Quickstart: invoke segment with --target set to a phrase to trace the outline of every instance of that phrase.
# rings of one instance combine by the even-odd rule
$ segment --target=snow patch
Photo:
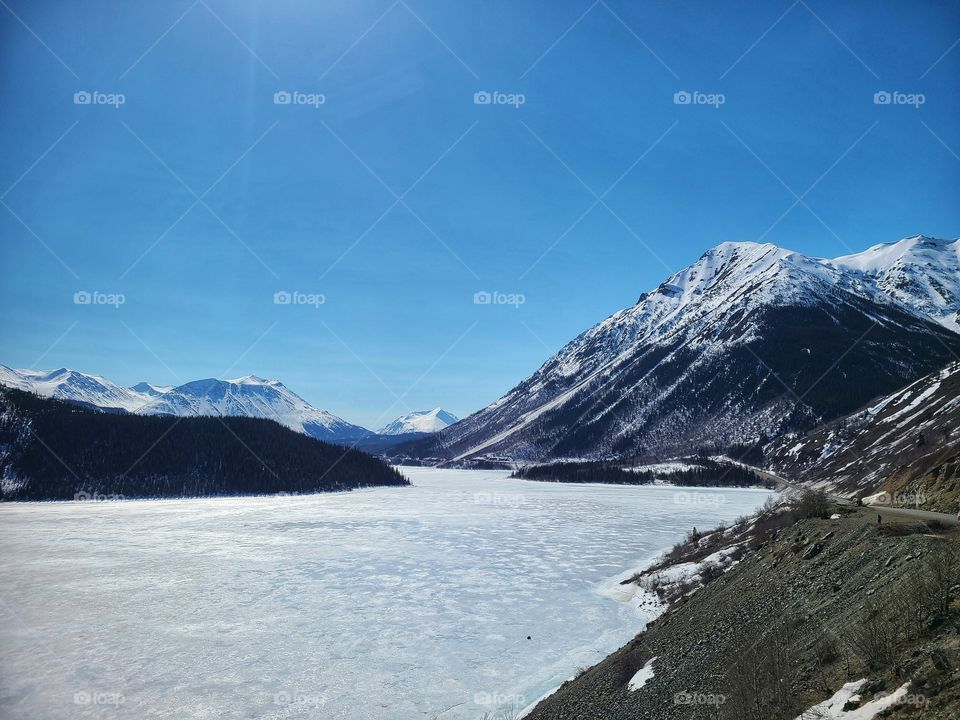
[[[628,684],[628,690],[635,691],[641,689],[654,677],[654,673],[653,664],[657,657],[651,657],[644,666],[644,667],[637,671],[630,680]]]
[[[865,703],[854,709],[845,711],[843,709],[848,702],[858,702],[861,698],[858,692],[868,680],[862,679],[845,684],[829,699],[813,706],[799,716],[794,720],[872,720],[882,711],[894,705],[902,699],[907,693],[910,682],[906,683],[889,695]]]

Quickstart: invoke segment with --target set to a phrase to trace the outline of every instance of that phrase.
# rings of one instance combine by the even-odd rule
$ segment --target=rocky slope
[[[697,717],[718,720],[790,720],[832,697],[848,683],[861,681],[859,697],[837,705],[833,714],[803,717],[871,718],[884,697],[891,706],[885,718],[949,719],[960,709],[960,607],[955,573],[960,571],[960,531],[956,528],[935,528],[890,517],[879,527],[867,510],[854,510],[837,520],[805,519],[758,538],[734,566],[712,575],[705,586],[683,597],[631,642],[542,701],[526,716],[527,720],[690,720]],[[939,592],[945,593],[945,607],[934,610],[925,603]]]
[[[871,495],[874,503],[917,506],[947,512],[958,512],[960,500],[960,366],[959,360],[888,395],[877,398],[859,410],[807,434],[786,436],[773,442],[765,449],[766,461],[774,472],[791,480],[824,487],[835,493],[850,496]]]

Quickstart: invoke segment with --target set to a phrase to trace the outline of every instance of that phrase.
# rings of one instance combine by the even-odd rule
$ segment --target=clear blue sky
[[[375,427],[407,410],[442,406],[463,416],[499,397],[569,340],[722,241],[761,239],[814,255],[834,256],[915,233],[955,237],[960,227],[960,7],[954,2],[713,2],[364,0],[277,2],[61,2],[5,0],[0,10],[0,269],[2,363],[17,367],[74,367],[126,384],[252,374],[279,378],[308,400],[351,421]],[[122,307],[73,304],[77,291],[124,294]],[[473,304],[475,291],[524,294],[522,306]],[[324,294],[324,305],[276,305],[275,291]],[[522,106],[473,103],[478,91],[523,94]],[[322,93],[324,104],[274,104],[274,92]],[[873,103],[878,91],[924,94],[923,105]],[[124,104],[74,104],[79,91],[124,94]],[[723,95],[723,105],[674,103],[680,91]]]

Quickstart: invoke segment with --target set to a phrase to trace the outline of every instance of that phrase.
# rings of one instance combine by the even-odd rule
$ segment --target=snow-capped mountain
[[[312,406],[277,380],[265,380],[252,376],[231,380],[208,379],[189,382],[179,386],[160,386],[142,382],[130,388],[121,387],[102,377],[63,368],[52,371],[15,370],[0,364],[0,384],[87,406],[149,415],[200,416],[242,416],[266,418],[319,439],[335,442],[347,442],[371,435],[365,428],[351,424],[328,412]]]
[[[139,414],[183,416],[228,415],[268,418],[319,439],[335,441],[347,441],[370,435],[370,431],[349,423],[330,413],[312,406],[277,380],[265,380],[252,375],[232,380],[206,379],[189,382],[162,393],[137,410]]]
[[[891,298],[937,321],[955,331],[960,332],[960,239],[944,240],[922,236],[914,236],[892,243],[875,245],[861,253],[841,257],[829,262],[840,268],[862,276],[865,283],[871,283]]]
[[[377,434],[386,435],[398,435],[418,433],[432,433],[442,430],[458,421],[458,417],[438,407],[431,410],[413,411],[396,419],[379,430]]]
[[[891,496],[876,501],[923,505],[953,511],[960,494],[960,434],[957,430],[960,419],[960,362],[953,363],[887,395],[875,399],[857,411],[804,435],[790,434],[771,443],[764,451],[769,465],[777,473],[792,480],[814,482],[839,493],[854,496],[887,491]]]
[[[172,390],[176,386],[162,386],[154,385],[146,382],[142,382],[133,386],[129,389],[147,397],[155,398]]]
[[[64,368],[49,371],[19,370],[0,365],[0,384],[28,391],[47,397],[51,397],[93,407],[133,412],[149,402],[150,396],[136,389],[121,387],[102,377]]]
[[[745,442],[820,423],[847,413],[879,394],[891,391],[943,365],[960,349],[960,335],[953,331],[960,304],[960,276],[956,271],[960,243],[917,236],[834,260],[808,257],[770,244],[722,243],[639,299],[635,305],[618,312],[574,339],[527,379],[491,405],[415,447],[416,453],[462,459],[486,455],[505,455],[529,459],[591,455],[653,454]]]

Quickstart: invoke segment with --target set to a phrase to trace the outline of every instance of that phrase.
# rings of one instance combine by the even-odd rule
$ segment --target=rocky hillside
[[[483,410],[408,449],[411,454],[463,461],[470,458],[507,456],[526,460],[680,453],[702,446],[747,442],[817,425],[852,411],[873,397],[892,391],[944,365],[960,352],[960,336],[954,332],[960,304],[960,243],[917,236],[834,260],[812,258],[768,244],[723,243],[624,309],[579,336],[506,395]]]
[[[543,699],[526,720],[692,720],[792,720],[799,717],[868,720],[886,708],[885,718],[953,719],[960,705],[960,527],[925,524],[885,513],[883,525],[877,525],[874,510],[849,509],[836,519],[807,519],[773,523],[741,544],[734,560],[716,565],[697,582],[687,584],[668,610],[626,646]],[[693,537],[677,554],[700,557],[724,544],[715,533]]]
[[[789,479],[825,487],[838,494],[849,496],[869,495],[874,503],[914,506],[956,513],[960,504],[960,362],[953,363],[873,402],[855,412],[807,434],[786,436],[766,447],[767,464],[778,474]]]

